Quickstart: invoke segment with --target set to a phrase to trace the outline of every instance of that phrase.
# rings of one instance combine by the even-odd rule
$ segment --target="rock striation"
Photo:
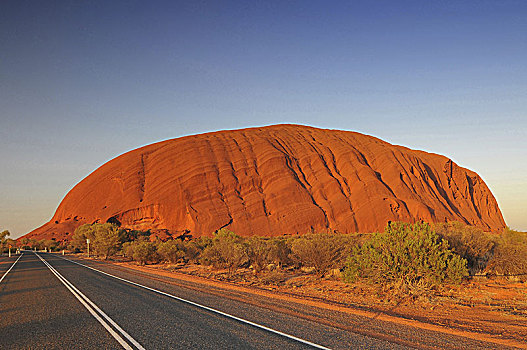
[[[277,125],[265,127],[216,132],[173,139],[138,148],[107,162],[76,185],[64,198],[50,222],[25,236],[38,239],[46,238],[65,239],[82,223],[115,222],[127,228],[163,230],[178,234],[186,232],[195,236],[208,235],[221,228],[227,228],[241,235],[276,235],[302,233],[313,231],[368,232],[383,230],[388,221],[418,221],[437,222],[458,221],[490,231],[500,231],[506,226],[494,196],[484,182],[475,172],[462,168],[446,157],[390,144],[374,137],[348,131],[328,130],[296,125]]]

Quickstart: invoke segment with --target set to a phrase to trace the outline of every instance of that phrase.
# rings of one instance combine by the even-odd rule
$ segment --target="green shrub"
[[[44,240],[40,240],[39,242],[41,249],[47,248],[49,251],[57,251],[58,249],[59,243],[54,240],[42,239]]]
[[[81,251],[86,251],[87,247],[86,239],[93,241],[94,237],[94,232],[91,224],[85,224],[76,228],[73,234],[71,242],[72,247]]]
[[[134,243],[133,241],[129,241],[122,244],[121,252],[123,256],[133,260]]]
[[[7,242],[7,238],[10,234],[11,233],[7,230],[3,230],[5,231],[0,232],[0,253],[1,255],[7,246],[8,248]]]
[[[35,240],[31,243],[33,243],[32,247],[39,251],[44,250],[45,246],[45,240],[43,239],[39,240]]]
[[[19,240],[19,243],[22,249],[30,249],[30,239],[26,237],[24,237]]]
[[[138,261],[142,265],[149,263],[154,263],[159,261],[159,256],[157,252],[157,247],[155,243],[150,241],[142,240],[132,242],[133,250],[132,256],[133,260]]]
[[[176,263],[184,261],[185,255],[186,257],[185,250],[185,245],[183,241],[179,240],[170,240],[159,244],[158,248],[158,252],[161,258],[162,259],[170,262],[171,263]]]
[[[371,239],[360,247],[356,248],[348,259],[346,267],[343,274],[345,281],[350,282],[363,278],[381,286],[395,288],[397,292],[416,294],[434,289],[444,282],[460,283],[463,277],[468,275],[466,260],[450,250],[447,241],[441,238],[431,229],[430,225],[423,223],[417,223],[413,225],[405,223],[391,223],[386,228],[384,233],[374,234]]]
[[[14,251],[16,249],[17,243],[16,241],[12,239],[6,237],[10,236],[10,232],[7,230],[3,230],[5,231],[0,232],[0,255],[5,252],[9,252],[10,246],[12,247],[10,251]]]
[[[92,243],[93,250],[96,254],[104,256],[105,259],[114,254],[119,250],[126,235],[124,230],[123,230],[114,224],[105,223],[103,224],[96,224],[92,225],[92,229],[94,232],[94,238]]]
[[[87,244],[86,240],[90,238],[90,251],[97,255],[102,255],[106,259],[118,251],[126,237],[126,232],[114,224],[108,223],[97,223],[93,224],[87,224],[79,226],[74,232],[72,239],[71,245],[74,249],[78,249],[82,251],[87,251]]]
[[[521,280],[527,280],[527,233],[517,232],[507,228],[500,234],[487,233],[478,228],[461,224],[457,222],[450,222],[452,223],[439,224],[434,225],[436,232],[449,241],[453,251],[465,258],[467,260],[469,269],[471,275],[481,272],[486,272],[492,274],[514,276]]]
[[[216,233],[210,245],[203,250],[200,261],[205,265],[212,265],[216,268],[228,268],[230,275],[238,268],[248,262],[248,258],[245,247],[243,243],[243,239],[227,229],[222,229]]]

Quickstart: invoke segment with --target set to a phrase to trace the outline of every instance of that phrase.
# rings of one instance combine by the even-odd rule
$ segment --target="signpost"
[[[88,259],[90,255],[90,248],[89,243],[90,245],[90,239],[87,238],[86,240],[87,244],[87,249]]]

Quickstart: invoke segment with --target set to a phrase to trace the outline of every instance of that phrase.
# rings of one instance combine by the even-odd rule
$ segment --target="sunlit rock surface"
[[[388,221],[433,222],[458,221],[492,231],[499,231],[506,226],[494,196],[476,173],[459,166],[446,157],[393,145],[371,136],[349,131],[327,130],[295,125],[277,125],[266,127],[209,133],[163,141],[128,152],[104,164],[75,186],[64,198],[50,222],[28,234],[29,238],[66,240],[80,224],[111,221],[128,228],[167,230],[173,234],[188,232],[194,236],[209,235],[216,230],[225,227],[241,235],[271,236],[315,231],[368,232],[383,230]]]

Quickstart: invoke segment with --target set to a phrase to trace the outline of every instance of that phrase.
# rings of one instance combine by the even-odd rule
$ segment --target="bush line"
[[[165,262],[173,264],[201,264],[217,269],[225,269],[231,277],[240,267],[249,268],[258,276],[267,271],[298,270],[320,276],[341,276],[347,283],[365,282],[399,294],[420,294],[438,289],[445,284],[458,284],[465,278],[476,275],[507,275],[521,281],[527,281],[527,233],[517,232],[507,228],[500,234],[487,233],[479,229],[456,222],[436,224],[392,222],[388,224],[383,233],[361,234],[316,233],[275,237],[241,237],[226,229],[221,229],[210,237],[191,238],[187,236],[166,241],[150,240],[150,231],[125,230],[111,223],[83,225],[76,229],[69,246],[49,240],[20,242],[27,248],[48,249],[55,251],[66,248],[79,252],[86,251],[86,239],[90,238],[90,249],[93,254],[106,258],[116,253],[142,264]],[[271,278],[264,273],[262,279]]]

